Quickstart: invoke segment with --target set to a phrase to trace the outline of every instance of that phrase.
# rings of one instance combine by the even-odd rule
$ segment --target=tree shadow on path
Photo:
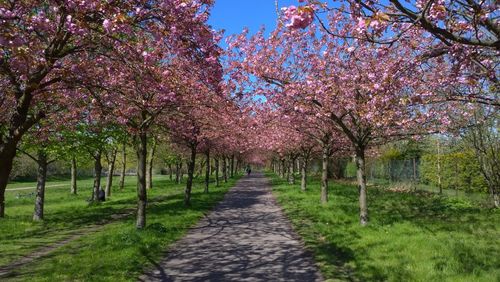
[[[169,250],[165,259],[159,262],[154,260],[146,254],[145,255],[154,268],[139,278],[140,281],[322,281],[321,277],[310,254],[306,252],[301,242],[272,196],[269,184],[262,174],[256,174],[242,179],[231,191],[227,193],[223,201],[182,239]]]

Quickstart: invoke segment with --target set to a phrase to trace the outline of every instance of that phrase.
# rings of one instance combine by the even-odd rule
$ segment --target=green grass
[[[370,218],[368,227],[361,227],[358,222],[358,194],[356,186],[344,184],[330,183],[330,202],[325,205],[319,204],[320,198],[319,181],[312,178],[308,191],[301,193],[299,185],[290,186],[272,174],[267,175],[272,178],[273,190],[283,208],[307,246],[314,254],[324,276],[332,281],[500,281],[500,211],[482,208],[464,200],[438,196],[427,193],[399,193],[373,188],[368,190]]]
[[[29,277],[29,281],[122,281],[135,280],[142,270],[160,257],[168,245],[178,239],[222,198],[227,190],[234,185],[237,179],[230,179],[228,183],[216,188],[212,186],[209,194],[203,194],[202,179],[196,179],[193,188],[192,205],[189,209],[183,206],[183,189],[185,184],[177,185],[164,176],[154,180],[154,188],[148,192],[149,202],[147,222],[148,228],[140,231],[135,229],[135,215],[110,223],[98,231],[84,236],[53,252],[49,256],[36,261],[16,270],[16,275],[9,279],[23,281]],[[85,201],[91,194],[91,184],[83,181],[80,187],[80,196],[69,195],[69,189],[61,189],[55,188],[47,190],[45,221],[40,223],[32,223],[31,218],[33,207],[33,199],[16,199],[14,195],[19,191],[8,192],[7,197],[8,217],[0,222],[0,266],[14,261],[22,255],[31,252],[38,247],[56,242],[67,236],[68,232],[84,228],[127,208],[135,207],[136,200],[135,181],[134,177],[128,177],[124,191],[119,191],[115,188],[111,200],[97,205],[90,205]],[[153,200],[160,197],[165,198],[160,201]]]

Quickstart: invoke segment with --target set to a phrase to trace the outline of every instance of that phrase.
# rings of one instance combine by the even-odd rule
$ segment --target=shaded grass
[[[325,205],[320,205],[320,191],[318,179],[312,179],[307,192],[301,192],[299,185],[289,185],[274,175],[267,174],[272,180],[274,193],[298,232],[303,238],[308,248],[312,250],[324,276],[334,281],[500,281],[500,211],[481,208],[467,201],[423,193],[399,193],[378,189],[368,189],[370,221],[368,227],[361,227],[358,222],[358,189],[353,185],[333,183],[330,187],[330,202]]]
[[[226,191],[235,183],[236,179],[232,179],[228,183],[217,188],[211,186],[211,194],[203,194],[202,179],[195,180],[191,208],[185,208],[183,204],[183,192],[184,184],[178,185],[164,178],[154,180],[154,188],[149,191],[148,228],[139,232],[135,228],[135,215],[130,216],[106,225],[99,231],[85,235],[81,238],[53,252],[47,257],[19,269],[12,279],[26,280],[28,276],[31,281],[92,280],[133,280],[132,274],[137,275],[145,266],[152,263],[148,260],[157,258],[167,244],[178,238],[207,211],[222,198]],[[124,210],[135,207],[136,201],[135,178],[127,179],[125,190],[114,192],[112,200],[98,205],[89,205],[85,200],[91,191],[82,192],[85,196],[71,196],[67,190],[48,190],[46,220],[41,223],[31,223],[32,204],[17,203],[12,199],[9,207],[13,210],[17,208],[19,213],[0,221],[0,254],[1,252],[0,265],[7,264],[39,247],[59,241],[68,233],[96,223]]]

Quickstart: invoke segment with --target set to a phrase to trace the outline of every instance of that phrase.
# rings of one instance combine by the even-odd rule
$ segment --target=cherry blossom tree
[[[156,41],[160,48],[155,49],[192,59],[188,63],[195,61],[206,63],[208,67],[215,59],[213,35],[205,23],[208,16],[208,9],[214,1],[204,0],[187,2],[179,0],[154,2],[143,0],[132,0],[115,2],[69,0],[65,1],[5,1],[0,4],[0,43],[2,55],[0,62],[0,85],[4,90],[0,102],[2,110],[0,144],[0,218],[4,215],[4,194],[17,145],[26,131],[46,116],[51,114],[56,107],[52,106],[57,103],[64,107],[66,102],[79,97],[91,89],[94,95],[101,95],[103,88],[108,88],[112,81],[119,81],[124,77],[110,69],[108,73],[118,77],[102,76],[104,67],[118,68],[127,67],[125,58],[135,59],[137,52],[144,57],[144,62],[152,63],[147,50],[140,46],[145,42]],[[148,120],[148,112],[144,112],[144,119]],[[145,203],[145,197],[141,196],[141,202]],[[119,109],[127,108],[122,103]],[[96,85],[98,81],[106,85]]]
[[[425,40],[413,41],[414,37],[421,35],[420,31],[415,30],[391,46],[377,44],[356,38],[360,31],[357,25],[339,13],[329,26],[329,32],[312,26],[306,31],[280,26],[265,39],[263,31],[247,39],[246,32],[230,41],[230,47],[234,49],[231,59],[233,64],[232,77],[238,80],[243,87],[255,89],[254,93],[266,96],[269,100],[278,101],[278,105],[287,109],[312,113],[333,125],[336,132],[340,133],[348,140],[356,158],[358,184],[360,193],[360,221],[364,226],[368,221],[365,166],[366,151],[371,145],[408,135],[442,131],[447,130],[451,123],[452,116],[467,117],[468,106],[461,103],[441,103],[440,96],[459,87],[474,90],[472,85],[462,83],[455,75],[454,65],[437,58],[420,57],[420,52],[414,51],[426,46]],[[343,37],[331,37],[331,30]]]
[[[454,76],[469,84],[482,85],[471,92],[458,89],[448,92],[440,98],[446,100],[482,104],[500,108],[500,99],[498,95],[499,81],[499,67],[498,53],[500,49],[500,42],[499,38],[500,28],[498,8],[494,1],[419,1],[408,1],[402,2],[398,0],[382,1],[375,1],[350,0],[346,1],[298,1],[305,3],[299,8],[294,6],[283,8],[283,17],[289,21],[288,27],[294,29],[306,28],[312,22],[311,18],[316,19],[320,27],[332,37],[346,37],[346,34],[338,33],[333,26],[340,15],[347,18],[356,25],[357,32],[349,35],[350,38],[355,38],[389,46],[417,32],[420,36],[413,36],[412,41],[419,41],[420,37],[425,39],[425,48],[420,49],[420,57],[442,57],[455,65],[455,71]]]

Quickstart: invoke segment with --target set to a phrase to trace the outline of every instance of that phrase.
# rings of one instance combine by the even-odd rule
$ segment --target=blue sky
[[[226,37],[233,34],[240,34],[244,28],[248,26],[250,33],[254,33],[257,31],[264,25],[267,31],[273,30],[275,27],[277,16],[275,6],[275,0],[216,0],[215,5],[211,12],[209,23],[214,29],[219,30],[224,29]],[[292,5],[298,6],[298,0],[279,0],[278,4],[280,8]],[[252,97],[255,100],[265,101],[265,97],[260,95]],[[220,42],[221,47],[225,48],[226,46],[225,41]]]
[[[269,31],[275,27],[276,19],[275,0],[216,0],[209,22],[214,29],[226,29],[225,35],[227,36],[233,34],[240,33],[244,27],[248,27],[251,33],[255,32],[264,24]],[[279,0],[279,6],[283,7],[291,5],[298,5],[298,0]]]

